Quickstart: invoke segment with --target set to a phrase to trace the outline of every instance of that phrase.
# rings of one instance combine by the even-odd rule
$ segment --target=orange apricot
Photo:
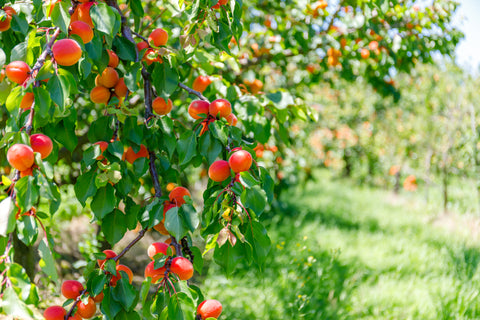
[[[370,54],[370,51],[368,49],[364,48],[362,48],[360,53],[362,58],[365,59],[369,58]]]
[[[118,97],[122,97],[122,98],[126,96],[128,92],[128,88],[125,83],[124,80],[123,76],[122,78],[120,78],[114,88],[114,92]]]
[[[29,110],[34,102],[34,94],[31,92],[27,92],[22,99],[20,103],[20,108],[25,110]]]
[[[138,52],[139,52],[149,47],[149,45],[146,41],[142,41],[136,44]]]
[[[164,255],[167,255],[167,251],[169,247],[169,244],[162,242],[154,242],[156,243],[152,243],[148,248],[147,252],[149,257],[153,260],[155,255],[161,253]],[[172,246],[172,251],[174,254],[174,249]]]
[[[163,279],[166,271],[166,267],[162,267],[155,269],[154,264],[156,262],[152,261],[146,266],[144,274],[145,278],[151,277],[149,278],[153,279],[151,281],[151,283],[156,283],[158,280]]]
[[[208,115],[209,113],[209,104],[207,101],[201,100],[195,100],[189,105],[188,110],[188,112],[190,116],[194,119],[200,119],[202,118],[206,116],[201,117],[201,114]]]
[[[27,78],[28,78],[31,71],[30,67],[25,62],[21,61],[13,61],[8,64],[5,69],[6,75],[9,80],[18,84],[23,84]]]
[[[232,113],[226,117],[226,119],[229,125],[233,126],[237,126],[236,125],[238,121],[237,117]]]
[[[107,88],[112,88],[116,85],[119,80],[119,76],[117,72],[114,68],[110,67],[108,67],[103,70],[98,80],[100,85],[101,85]]]
[[[232,109],[231,105],[229,101],[224,99],[217,99],[210,103],[209,108],[209,114],[210,114],[216,117],[218,116],[222,117],[226,117],[230,114],[232,113]]]
[[[71,39],[63,39],[56,41],[52,47],[52,50],[54,58],[57,63],[62,66],[72,66],[78,62],[82,55],[82,51],[80,46],[75,40]]]
[[[94,2],[88,2],[82,3],[77,6],[71,18],[71,21],[78,21],[76,20],[82,21],[86,23],[92,28],[94,28],[94,25],[90,15],[90,9],[93,4],[94,6]]]
[[[166,236],[170,235],[168,231],[165,227],[163,222],[160,222],[160,223],[154,226],[153,228],[161,234],[164,235],[168,235]]]
[[[180,187],[175,187],[169,194],[169,198],[172,203],[176,204],[176,206],[180,206],[186,203],[184,199],[184,196],[192,197],[188,189],[178,186]]]
[[[74,34],[79,36],[82,40],[84,44],[89,43],[93,38],[94,34],[92,28],[86,23],[82,21],[75,21],[70,24],[70,34]]]
[[[81,300],[77,305],[77,310],[76,314],[77,314],[83,318],[87,319],[93,317],[96,311],[96,306],[94,300],[90,297],[89,296],[87,304],[84,304]]]
[[[153,100],[152,105],[153,110],[159,115],[165,115],[169,113],[172,109],[173,105],[172,106],[172,102],[169,98],[168,100],[168,104],[162,97],[158,97]]]
[[[3,21],[0,21],[0,32],[6,31],[11,28],[10,27],[12,18],[12,15],[16,15],[17,14],[15,10],[12,7],[6,6],[1,9],[6,13],[6,15]]]
[[[221,315],[222,311],[222,306],[220,302],[216,300],[212,299],[208,300],[206,300],[201,303],[200,304],[197,308],[197,314],[200,315],[202,320],[209,318],[214,318],[216,319]]]
[[[106,256],[106,259],[101,260],[97,260],[97,262],[100,268],[103,269],[105,263],[107,259],[111,259],[117,256],[117,255],[113,250],[108,249],[103,251],[103,252]]]
[[[199,75],[194,81],[192,86],[193,90],[201,92],[205,91],[208,86],[211,82],[212,82],[210,78],[211,77]]]
[[[158,51],[158,50],[152,48],[148,48],[145,53],[143,57],[143,60],[146,61],[147,65],[150,65],[155,62],[163,63],[163,60]]]
[[[92,102],[102,104],[107,104],[110,99],[111,94],[109,89],[103,86],[96,86],[91,90],[90,94],[90,98]]]
[[[194,271],[193,264],[187,259],[183,257],[176,257],[172,260],[170,269],[173,273],[177,274],[181,281],[182,280],[189,280],[193,275]]]
[[[102,291],[101,293],[94,297],[93,298],[93,299],[95,303],[99,303],[103,301],[104,295],[104,294]]]
[[[111,50],[107,50],[109,55],[109,61],[108,66],[114,68],[116,68],[119,64],[119,58],[117,54]]]
[[[30,145],[34,152],[37,152],[41,154],[41,158],[44,159],[49,156],[51,152],[53,149],[53,144],[51,139],[47,136],[43,134],[35,134],[30,136]]]
[[[158,47],[163,46],[167,43],[168,39],[168,34],[165,30],[161,28],[157,28],[151,32],[148,38],[150,45]]]
[[[84,289],[83,285],[78,281],[74,280],[67,280],[62,283],[61,287],[61,291],[63,296],[68,299],[76,299],[81,293]]]
[[[212,9],[219,9],[220,7],[221,6],[222,6],[228,3],[228,0],[219,0],[216,5],[212,6]]]
[[[10,165],[16,169],[20,171],[24,171],[29,168],[34,164],[34,152],[32,148],[26,145],[22,144],[16,144],[8,149],[7,155],[7,159]]]
[[[44,311],[43,315],[45,319],[46,320],[64,320],[65,315],[66,317],[66,312],[64,308],[60,306],[51,306]]]
[[[83,320],[83,318],[77,313],[73,314],[75,315],[69,317],[68,320]]]
[[[248,151],[242,150],[238,150],[233,153],[230,157],[228,161],[229,164],[231,169],[236,173],[242,172],[244,171],[248,171],[252,165],[253,159],[251,155]]]
[[[125,160],[130,163],[133,164],[135,161],[136,160],[142,157],[150,158],[149,157],[149,156],[147,148],[142,144],[140,147],[140,149],[136,154],[134,151],[132,147],[129,147],[125,153]]]
[[[95,145],[99,145],[101,151],[101,155],[100,155],[95,159],[98,160],[104,160],[103,153],[108,147],[108,143],[104,141],[99,141],[93,144]]]
[[[219,182],[221,182],[227,179],[231,174],[230,167],[228,161],[222,160],[217,160],[210,165],[208,172],[209,177],[214,181]]]
[[[26,176],[33,176],[33,171],[32,167],[29,168],[23,171],[20,171],[20,177],[22,178]]]
[[[110,281],[110,285],[114,287],[118,281],[119,280],[122,278],[120,271],[127,273],[129,280],[130,283],[132,283],[133,279],[133,273],[131,269],[124,265],[120,264],[116,266],[117,273],[115,274],[117,275],[113,275]]]

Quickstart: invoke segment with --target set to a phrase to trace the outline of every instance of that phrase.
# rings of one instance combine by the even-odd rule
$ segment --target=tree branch
[[[55,31],[51,37],[44,50],[37,60],[31,71],[32,76],[34,76],[34,73],[39,70],[44,64],[46,60],[46,57],[51,54],[51,48],[53,45],[56,39],[60,33],[61,31],[59,27],[55,28]]]
[[[71,316],[75,307],[76,307],[79,302],[82,295],[85,294],[86,290],[85,288],[76,299],[73,304],[64,318],[66,320],[68,320]]]
[[[209,102],[209,101],[201,92],[193,90],[193,89],[187,86],[182,83],[179,83],[178,86],[183,89],[187,91],[189,93],[196,96],[202,100]]]
[[[112,259],[116,262],[128,252],[145,234],[148,229],[149,228],[143,228],[139,233],[136,238],[131,241],[118,255],[113,258]]]

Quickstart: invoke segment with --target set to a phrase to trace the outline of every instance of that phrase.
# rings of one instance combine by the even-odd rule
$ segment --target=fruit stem
[[[72,306],[69,310],[67,314],[65,315],[64,319],[67,320],[71,317],[72,314],[74,309],[77,305],[81,299],[80,299],[84,293],[85,295],[86,290],[85,288],[75,300]]]

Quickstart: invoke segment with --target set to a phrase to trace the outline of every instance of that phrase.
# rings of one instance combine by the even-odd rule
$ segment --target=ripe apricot
[[[252,94],[256,94],[263,88],[263,84],[260,80],[256,79],[252,81],[245,80],[244,82],[248,87],[249,85],[250,91]]]
[[[62,283],[61,287],[61,291],[63,296],[68,299],[76,299],[81,293],[84,289],[83,285],[78,281],[74,280],[67,280]]]
[[[52,47],[52,50],[54,58],[57,63],[62,66],[72,66],[78,62],[82,55],[82,51],[80,46],[75,40],[71,39],[63,39],[56,41]]]
[[[169,113],[172,109],[173,105],[171,100],[169,98],[168,100],[168,104],[162,97],[158,97],[153,100],[152,105],[153,110],[159,115],[165,115]]]
[[[119,64],[119,58],[117,54],[111,50],[107,50],[109,55],[109,61],[108,66],[114,68],[116,68]]]
[[[362,48],[360,53],[362,58],[365,59],[369,58],[370,54],[370,51],[368,49],[364,48]]]
[[[212,6],[213,9],[219,9],[220,7],[221,6],[222,6],[228,3],[228,0],[219,0],[216,5]]]
[[[123,271],[128,274],[129,282],[132,283],[133,279],[133,273],[131,269],[124,265],[120,264],[116,266],[117,273],[115,274],[117,275],[113,275],[110,281],[110,285],[112,286],[116,286],[116,283],[120,280],[122,276],[120,272],[121,271]]]
[[[181,281],[182,280],[189,280],[193,275],[194,270],[193,265],[189,260],[183,257],[176,257],[172,260],[170,269],[173,273],[177,274]]]
[[[22,144],[16,144],[8,149],[7,155],[7,159],[10,165],[19,171],[23,171],[31,167],[34,163],[34,152],[32,148],[26,145]]]
[[[27,92],[22,99],[20,103],[20,108],[25,110],[29,110],[34,102],[34,94],[31,92]]]
[[[22,178],[26,176],[33,176],[33,171],[32,167],[29,168],[23,171],[20,171],[20,177]]]
[[[165,30],[161,28],[157,28],[151,32],[148,38],[150,45],[158,47],[163,46],[167,43],[168,39],[168,34]]]
[[[248,151],[242,150],[238,150],[233,153],[230,157],[228,161],[229,164],[231,169],[236,173],[242,172],[244,171],[248,171],[252,165],[253,159],[251,155]]]
[[[93,144],[95,145],[99,145],[101,151],[101,155],[96,158],[96,160],[102,160],[104,159],[103,154],[103,153],[108,147],[108,143],[104,141],[99,141]]]
[[[195,100],[189,105],[188,110],[188,112],[190,116],[194,119],[200,119],[204,117],[200,116],[200,114],[208,115],[209,111],[209,104],[207,101],[201,100]]]
[[[221,182],[227,179],[231,174],[230,167],[228,161],[222,160],[217,160],[210,165],[208,172],[209,177],[214,181],[219,182]]]
[[[111,94],[110,90],[103,86],[96,86],[91,90],[90,94],[90,98],[92,102],[100,104],[107,104],[110,99],[111,95]]]
[[[28,78],[31,71],[30,67],[23,61],[13,61],[8,64],[5,69],[6,75],[9,80],[18,84],[23,84],[27,78]]]
[[[378,48],[378,42],[376,41],[371,41],[368,46],[369,46],[369,49],[373,51],[377,50]]]
[[[93,299],[95,303],[99,303],[103,301],[104,295],[104,294],[102,291],[101,293],[94,297],[93,298]]]
[[[180,187],[176,187],[169,193],[169,197],[170,201],[178,206],[180,206],[186,203],[184,199],[184,196],[192,197],[188,189],[178,186]]]
[[[81,316],[77,313],[73,314],[75,315],[69,317],[68,320],[83,320]]]
[[[94,25],[90,15],[90,9],[94,2],[86,2],[78,5],[75,10],[72,16],[71,17],[71,21],[78,21],[76,20],[82,21],[86,23],[93,29]]]
[[[237,126],[236,125],[238,121],[237,117],[232,113],[226,117],[226,119],[229,125],[233,126]]]
[[[53,144],[51,139],[47,136],[43,134],[35,134],[30,136],[30,145],[34,152],[37,152],[41,154],[41,158],[44,159],[49,156],[51,152],[53,149]]]
[[[103,70],[98,80],[100,85],[101,85],[107,88],[112,88],[116,85],[119,80],[119,76],[117,72],[114,68],[110,67],[108,67]]]
[[[125,160],[130,163],[133,164],[135,161],[136,160],[142,157],[150,158],[149,157],[149,156],[147,148],[142,144],[140,147],[140,149],[136,154],[134,151],[132,148],[133,147],[129,147],[125,153]]]
[[[163,278],[164,278],[165,272],[166,272],[166,268],[165,267],[161,267],[156,269],[154,267],[154,261],[152,261],[146,266],[144,274],[145,278],[149,278],[148,277],[152,278],[151,283],[155,283],[159,280]]]
[[[107,249],[102,252],[106,255],[106,259],[101,260],[97,260],[97,262],[100,268],[103,269],[105,263],[107,259],[109,259],[113,258],[117,256],[115,252],[112,250]]]
[[[125,83],[124,80],[123,76],[122,78],[120,78],[114,88],[114,92],[118,97],[122,97],[122,98],[126,96],[128,92],[128,88]]]
[[[10,27],[12,18],[12,15],[16,15],[17,14],[15,10],[12,7],[6,6],[1,9],[6,13],[6,15],[3,21],[0,21],[0,32],[6,31],[11,28]]]
[[[152,63],[157,62],[163,63],[163,59],[162,58],[157,50],[152,48],[148,48],[145,53],[143,57],[143,60],[146,61],[147,65],[151,65]]]
[[[209,108],[209,114],[210,114],[216,117],[219,116],[225,118],[232,112],[232,108],[230,103],[228,100],[222,99],[217,99],[210,103]]]
[[[168,235],[166,236],[170,235],[168,231],[165,227],[163,222],[160,222],[160,223],[154,226],[153,228],[161,234],[164,235]]]
[[[65,315],[66,317],[66,312],[64,308],[60,306],[51,306],[44,311],[43,315],[45,319],[46,320],[64,320]]]
[[[87,304],[84,304],[81,300],[77,305],[77,310],[76,314],[77,314],[83,318],[87,319],[93,317],[96,311],[96,306],[94,300],[90,297],[89,296]]]
[[[216,300],[212,299],[210,299],[202,302],[197,308],[197,312],[201,317],[201,319],[214,318],[216,319],[221,315],[222,311],[222,306],[220,302]]]
[[[176,186],[175,183],[174,183],[171,182],[167,184],[166,189],[168,192],[172,191],[175,187]]]
[[[146,41],[142,41],[136,44],[138,52],[139,52],[149,47],[149,45]]]
[[[94,34],[92,28],[86,23],[82,21],[75,21],[70,24],[70,34],[74,34],[79,36],[82,40],[84,44],[89,43],[93,38]]]
[[[165,255],[167,255],[167,251],[169,246],[169,244],[162,242],[155,242],[150,245],[147,252],[149,257],[153,260],[155,255],[161,253]]]
[[[192,86],[193,90],[195,90],[201,92],[205,91],[208,86],[211,82],[212,82],[210,78],[211,77],[199,75],[194,81]]]

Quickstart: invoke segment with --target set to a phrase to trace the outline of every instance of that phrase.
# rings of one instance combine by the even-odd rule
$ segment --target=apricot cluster
[[[179,256],[173,258],[172,256],[168,256],[168,248],[172,246],[165,242],[157,242],[151,244],[148,249],[148,253],[149,257],[153,260],[146,266],[145,271],[145,278],[151,277],[151,283],[155,283],[171,274],[175,275],[181,280],[189,280],[193,275],[194,271],[193,264],[186,258]],[[157,268],[156,269],[154,265],[155,263],[154,259],[157,254],[161,254],[168,257],[167,258],[163,266]],[[175,253],[174,248],[171,252]]]
[[[216,182],[222,182],[231,177],[231,170],[236,174],[241,172],[248,171],[252,165],[253,159],[251,155],[248,151],[236,148],[230,157],[228,161],[224,160],[218,160],[213,162],[210,166],[208,172],[209,178]]]
[[[53,149],[53,144],[50,138],[43,134],[35,134],[30,137],[30,146],[23,144],[15,144],[8,149],[7,154],[7,159],[10,165],[14,168],[20,172],[20,176],[23,177],[29,175],[33,175],[33,168],[35,159],[34,152],[40,153],[42,159],[48,157]]]
[[[79,300],[74,310],[69,318],[71,320],[76,320],[87,319],[91,318],[95,315],[97,308],[95,303],[100,303],[103,299],[104,295],[102,293],[94,297],[90,295],[88,296],[87,303],[85,303],[81,300]],[[67,280],[62,283],[61,290],[62,295],[66,298],[76,300],[82,295],[86,294],[84,287],[79,281],[73,280]],[[45,320],[61,320],[65,319],[67,312],[63,307],[59,306],[50,306],[43,313]]]
[[[152,227],[160,233],[164,235],[169,235],[169,234],[164,225],[165,221],[166,214],[171,208],[178,207],[186,203],[184,196],[191,197],[190,191],[184,187],[179,186],[172,189],[169,194],[169,200],[164,202],[163,217],[162,221],[158,224]]]
[[[119,76],[118,72],[114,69],[119,65],[119,59],[116,53],[110,50],[106,50],[108,51],[109,59],[108,66],[96,77],[95,82],[95,87],[91,90],[90,94],[90,98],[92,102],[102,104],[108,104],[108,103],[112,97],[116,97],[120,102],[127,95],[128,89],[124,82],[124,78]]]
[[[208,125],[214,121],[221,118],[225,118],[229,125],[235,126],[238,121],[237,117],[232,113],[232,109],[231,105],[229,101],[224,99],[217,99],[210,103],[206,101],[202,100],[195,100],[189,105],[188,110],[189,115],[194,119],[205,119],[201,122],[202,126],[201,135],[208,130]]]
[[[142,60],[146,62],[147,65],[150,65],[155,62],[163,63],[162,55],[160,50],[158,48],[166,45],[168,41],[168,34],[165,30],[161,28],[157,28],[151,32],[148,38],[148,42],[144,40],[136,44],[138,52],[145,50],[143,56]]]

